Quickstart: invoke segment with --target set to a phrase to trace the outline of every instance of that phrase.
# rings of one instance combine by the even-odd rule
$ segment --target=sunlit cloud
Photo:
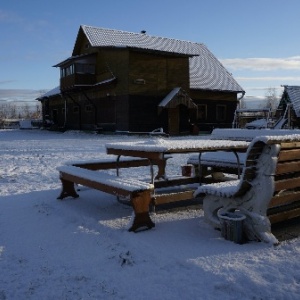
[[[243,58],[223,59],[219,59],[225,67],[235,70],[245,69],[259,71],[269,71],[282,69],[289,70],[300,70],[300,56],[292,56],[294,57],[280,58]]]
[[[17,102],[26,102],[37,103],[37,99],[38,97],[46,92],[46,90],[41,90],[23,89],[0,89],[0,100],[2,103],[5,102],[12,102],[10,101]]]
[[[234,78],[239,81],[279,81],[283,82],[290,81],[299,81],[300,83],[300,77],[286,76],[280,77],[282,76],[277,76],[255,77],[238,77],[238,76]]]

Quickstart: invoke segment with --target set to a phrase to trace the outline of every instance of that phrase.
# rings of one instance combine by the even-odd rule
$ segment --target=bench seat
[[[130,231],[135,231],[140,228],[145,226],[152,229],[155,225],[150,218],[149,213],[149,206],[151,202],[154,185],[149,183],[130,178],[130,179],[123,177],[112,175],[101,172],[95,171],[73,166],[62,166],[57,168],[59,172],[62,185],[62,190],[58,198],[61,200],[69,196],[75,198],[79,197],[75,189],[74,184],[79,184],[111,194],[118,196],[130,197],[130,201],[133,207],[135,215],[133,223],[129,230]]]
[[[122,193],[122,191],[131,193],[132,192],[143,190],[153,190],[153,185],[146,182],[140,181],[135,179],[116,176],[110,174],[98,172],[73,166],[61,166],[56,169],[62,174],[63,173],[82,178],[85,180],[90,181],[97,184],[110,187],[116,191],[116,193]]]
[[[74,166],[91,170],[104,170],[108,169],[127,168],[136,167],[147,166],[151,165],[148,159],[137,158],[131,157],[122,157],[118,162],[116,157],[112,157],[114,158],[109,158],[93,160],[75,161],[69,161],[65,163],[65,165],[70,166]]]
[[[241,182],[240,180],[233,180],[229,181],[219,182],[216,183],[206,184],[202,186],[198,189],[198,193],[204,194],[208,194],[213,195],[219,197],[223,197],[232,198],[239,191]]]
[[[233,152],[229,152],[221,151],[218,151],[214,152],[204,152],[201,156],[201,165],[206,166],[226,167],[231,168],[237,168],[237,159]],[[192,164],[197,166],[199,163],[199,156],[198,154],[194,154],[189,157],[187,162],[188,164]],[[240,163],[240,165],[242,168],[245,161],[246,155],[245,153],[236,153],[239,157]]]

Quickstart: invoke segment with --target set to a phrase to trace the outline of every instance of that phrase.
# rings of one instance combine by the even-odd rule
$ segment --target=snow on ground
[[[193,206],[182,209],[161,211],[151,214],[157,226],[151,230],[135,233],[128,232],[127,227],[132,211],[130,207],[117,202],[114,197],[98,191],[82,188],[78,199],[68,198],[62,201],[56,200],[60,190],[60,184],[56,168],[68,161],[102,159],[106,157],[105,144],[118,141],[139,140],[147,138],[137,137],[96,135],[76,132],[58,133],[43,131],[1,130],[0,136],[0,299],[146,299],[173,299],[299,299],[300,289],[300,238],[283,242],[277,247],[255,242],[239,245],[223,239],[220,234],[204,222],[202,209],[198,206]],[[186,162],[187,156],[181,155],[169,160],[168,172],[172,174],[180,173],[180,165]],[[122,170],[122,175],[136,176],[150,178],[148,167],[128,171]]]

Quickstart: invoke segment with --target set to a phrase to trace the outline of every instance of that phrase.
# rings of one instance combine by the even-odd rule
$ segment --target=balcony
[[[60,82],[60,86],[62,91],[70,90],[76,88],[74,87],[83,86],[87,86],[92,85],[96,83],[96,76],[95,74],[81,73],[76,73],[63,77],[61,77]]]

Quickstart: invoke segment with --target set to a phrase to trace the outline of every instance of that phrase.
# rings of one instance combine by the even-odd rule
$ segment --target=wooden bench
[[[147,159],[133,158],[129,157],[123,158],[119,160],[118,161],[116,157],[111,158],[98,160],[73,161],[67,162],[66,161],[65,165],[74,166],[86,169],[93,170],[103,170],[114,169],[118,170],[120,168],[129,168],[134,167],[149,166],[151,162]]]
[[[215,152],[207,152],[202,154],[200,163],[202,167],[202,173],[204,177],[211,175],[214,177],[214,174],[221,172],[222,173],[235,174],[240,175],[244,166],[245,161],[246,157],[245,153],[240,152],[232,153],[221,151]],[[251,130],[247,129],[231,129],[215,128],[209,136],[211,139],[215,139],[238,140],[247,141],[251,142],[255,137],[260,136],[283,136],[291,134],[291,130],[256,129]],[[187,164],[193,164],[197,171],[199,167],[199,156],[194,154],[188,158]],[[293,130],[295,134],[300,134],[300,130]]]
[[[71,161],[66,163],[66,165],[75,166],[86,169],[93,170],[105,170],[112,169],[116,170],[116,174],[119,175],[119,170],[122,168],[130,168],[135,167],[150,166],[151,183],[154,183],[154,179],[161,179],[165,179],[165,172],[167,160],[173,157],[170,155],[165,155],[163,159],[159,160],[150,160],[146,158],[124,157],[117,157],[99,160],[81,161]],[[153,165],[156,165],[158,168],[158,172],[154,178],[154,174]]]
[[[105,158],[100,160],[78,161],[72,161],[66,162],[65,166],[58,168],[62,180],[63,190],[58,198],[62,199],[68,196],[79,197],[75,190],[74,184],[79,184],[83,185],[116,195],[119,202],[132,205],[137,216],[135,219],[134,227],[129,230],[134,231],[140,227],[146,226],[149,228],[154,227],[154,223],[149,218],[149,202],[148,193],[144,200],[138,201],[132,200],[129,194],[131,190],[125,191],[125,195],[119,192],[117,193],[110,187],[103,187],[98,181],[102,182],[108,175],[100,177],[102,173],[94,171],[109,170],[117,170],[112,182],[121,182],[123,185],[125,178],[119,177],[119,168],[128,168],[146,166],[153,164],[157,164],[159,168],[156,178],[151,185],[151,201],[150,203],[152,207],[173,202],[183,201],[193,199],[193,194],[199,184],[199,177],[193,177],[175,176],[164,179],[164,173],[166,161],[173,156],[167,155],[160,161],[149,161],[149,159],[145,159],[130,157],[122,157],[118,162],[115,156],[113,159],[109,158]],[[92,182],[86,182],[86,174],[89,176],[96,176]],[[138,184],[142,181],[134,180]],[[142,206],[142,210],[136,206]],[[142,211],[143,215],[137,213]],[[74,178],[74,172],[76,172],[76,176]],[[142,182],[144,186],[145,183],[147,187],[147,183]],[[146,202],[142,205],[141,201]],[[135,224],[141,224],[138,226]],[[160,180],[162,178],[165,180]]]
[[[117,196],[129,197],[135,214],[132,225],[129,229],[129,231],[136,231],[142,227],[153,228],[155,225],[150,218],[149,213],[149,207],[151,202],[154,185],[134,179],[117,176],[99,172],[74,166],[62,166],[58,168],[60,175],[60,179],[62,183],[62,190],[58,198],[61,200],[69,196],[75,198],[79,197],[75,189],[74,184],[79,184]]]
[[[240,180],[201,185],[193,195],[204,197],[203,202],[204,215],[206,220],[216,228],[220,228],[221,224],[218,215],[218,211],[222,210],[222,213],[240,211],[246,215],[245,230],[248,239],[253,240],[259,240],[269,242],[276,244],[278,241],[271,231],[271,223],[275,223],[299,216],[300,214],[300,135],[292,135],[288,136],[272,136],[258,137],[253,140],[249,146],[246,156],[246,160]]]

